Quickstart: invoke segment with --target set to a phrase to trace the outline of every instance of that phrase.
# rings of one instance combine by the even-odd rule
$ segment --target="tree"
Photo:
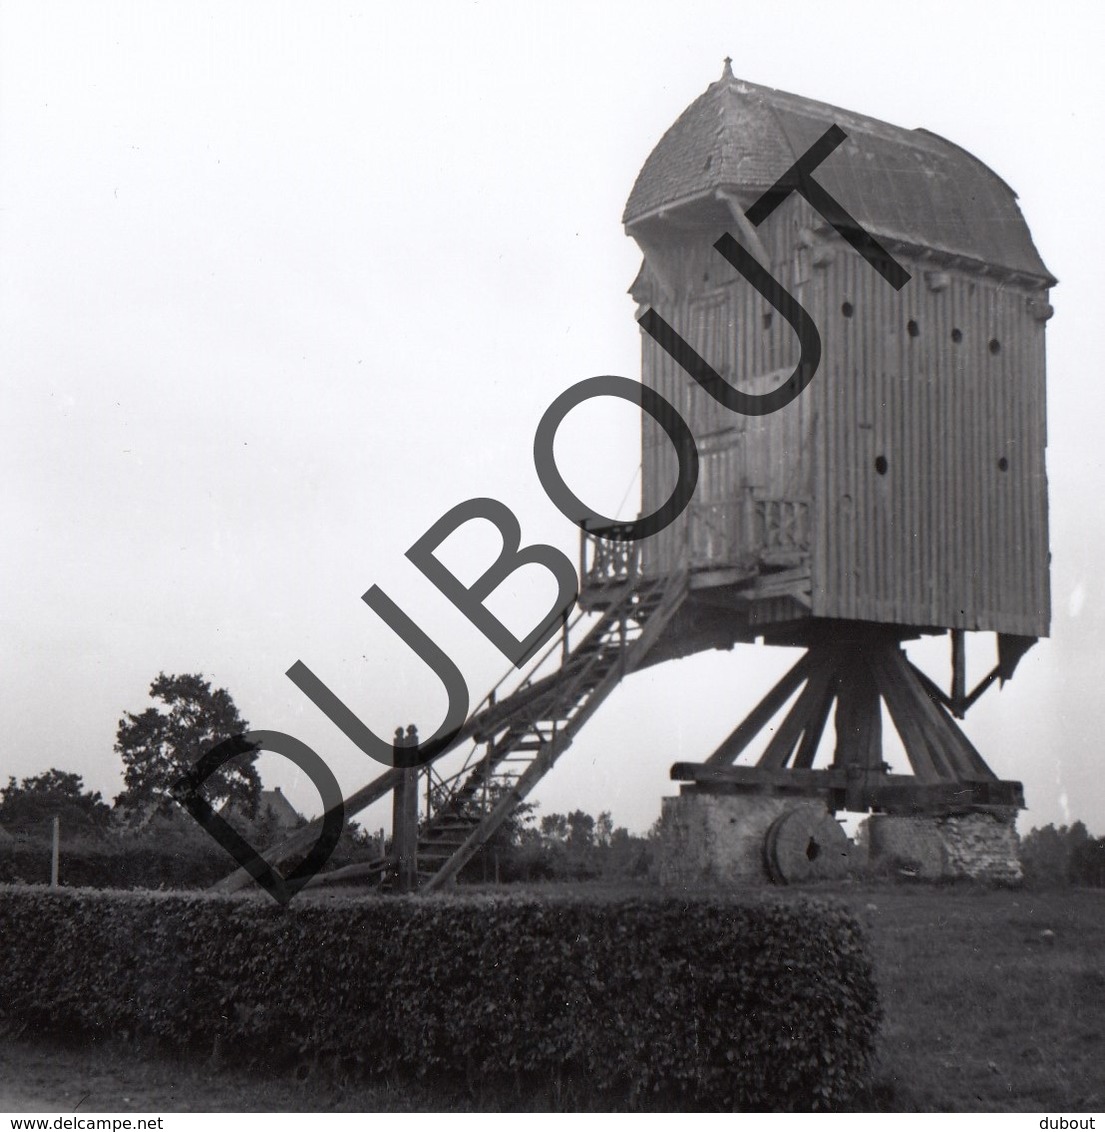
[[[224,689],[214,689],[199,675],[167,676],[162,672],[150,687],[150,696],[161,705],[148,708],[139,715],[128,713],[119,723],[115,747],[123,762],[125,789],[116,799],[116,806],[131,807],[152,803],[163,813],[176,807],[169,788],[217,743],[250,730],[247,722],[242,719],[229,693]],[[229,801],[248,817],[255,815],[262,785],[255,764],[257,752],[246,752],[228,761],[207,779],[201,790],[214,809]]]
[[[1105,888],[1105,838],[1092,839],[1087,836],[1086,840],[1075,847],[1072,851],[1070,866],[1070,876],[1074,884]]]
[[[567,844],[570,849],[581,850],[594,846],[595,818],[579,809],[567,814],[568,833]]]
[[[98,792],[86,791],[81,775],[52,768],[42,774],[24,778],[20,784],[11,776],[6,788],[0,791],[0,824],[12,828],[28,828],[47,822],[55,816],[59,817],[67,827],[75,826],[93,827],[105,825],[111,811]]]
[[[1084,883],[1077,875],[1081,859],[1089,853],[1093,840],[1083,822],[1077,821],[1068,828],[1065,824],[1057,829],[1051,824],[1039,829],[1034,828],[1022,839],[1021,856],[1026,880],[1041,885],[1065,885],[1069,883]]]
[[[568,837],[568,820],[566,815],[558,813],[544,815],[540,820],[540,831],[542,836],[548,840],[564,843]]]

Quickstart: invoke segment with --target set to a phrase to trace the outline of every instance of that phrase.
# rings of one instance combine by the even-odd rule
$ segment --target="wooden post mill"
[[[1000,778],[956,723],[990,684],[1010,679],[1023,654],[1050,629],[1044,337],[1053,278],[1043,264],[1010,187],[971,154],[941,137],[738,80],[726,69],[664,134],[641,169],[623,218],[644,256],[631,296],[665,322],[731,387],[757,396],[784,386],[799,364],[800,344],[792,326],[713,246],[726,232],[809,314],[821,340],[820,365],[807,388],[777,411],[756,416],[734,412],[702,386],[655,336],[642,330],[642,381],[676,408],[696,438],[700,472],[693,499],[674,522],[649,539],[628,543],[609,527],[582,535],[578,610],[546,653],[487,695],[456,738],[468,751],[412,771],[390,770],[346,801],[351,814],[396,789],[421,798],[417,838],[403,837],[406,886],[432,891],[452,881],[568,748],[577,732],[621,679],[637,669],[697,652],[759,641],[805,651],[712,754],[671,768],[683,792],[664,800],[661,877],[672,883],[786,880],[839,873],[857,858],[834,814],[867,812],[869,852],[923,875],[1017,876],[1013,819],[1024,803],[1021,783]],[[656,419],[642,414],[642,515],[661,508],[677,479],[677,454]],[[902,644],[928,635],[949,637],[950,675],[946,691],[911,663]],[[967,632],[996,633],[996,666],[976,688],[966,687],[965,636]],[[806,177],[795,166],[835,126],[839,140]],[[888,764],[883,731],[894,728],[909,766]],[[395,855],[360,873],[395,876]],[[282,847],[286,857],[305,845],[302,833]],[[843,211],[826,217],[825,194]]]

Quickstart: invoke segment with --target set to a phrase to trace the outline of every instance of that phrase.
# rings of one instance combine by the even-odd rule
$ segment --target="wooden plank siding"
[[[849,249],[837,249],[822,269],[814,315],[826,347],[821,371],[808,392],[817,407],[815,491],[817,550],[812,565],[813,613],[818,616],[1045,636],[1050,619],[1043,322],[1032,312],[1042,293],[1006,279],[896,255],[914,278],[897,293]],[[850,319],[841,313],[844,302],[853,308]]]
[[[644,546],[644,572],[655,576],[680,571],[703,546],[745,563],[763,555],[739,521],[741,499],[806,501],[813,616],[1046,636],[1050,619],[1047,499],[1043,305],[1048,297],[1040,282],[897,250],[893,253],[913,277],[897,292],[795,195],[758,232],[773,275],[810,311],[822,337],[822,364],[811,386],[793,403],[767,417],[741,417],[712,400],[648,335],[642,334],[642,379],[674,405],[691,427],[700,451],[700,479],[693,506]],[[633,293],[641,304],[650,304],[728,380],[747,392],[762,393],[786,380],[798,358],[798,341],[787,323],[711,247],[722,229],[712,224],[638,231],[647,261]],[[642,511],[651,512],[667,498],[675,481],[676,459],[670,443],[652,419],[642,416]],[[690,525],[732,514],[727,531],[692,531]]]
[[[760,418],[736,414],[713,399],[647,335],[642,334],[642,380],[659,392],[677,408],[694,432],[700,455],[700,475],[693,503],[674,524],[645,543],[644,571],[672,573],[690,560],[692,547],[728,545],[735,563],[753,557],[764,547],[747,543],[747,526],[739,521],[745,499],[809,504],[813,487],[812,438],[815,406],[804,396],[777,412]],[[747,393],[761,394],[779,387],[791,374],[799,356],[797,339],[787,323],[711,246],[724,228],[695,231],[656,249],[657,267],[665,282],[662,287],[647,265],[642,284],[633,292],[640,301],[649,303],[728,381]],[[662,504],[674,486],[677,463],[671,444],[651,416],[642,416],[642,510],[647,513]],[[813,275],[808,250],[792,256],[791,245],[797,230],[790,223],[776,224],[774,238],[767,246],[774,276],[803,303]],[[729,511],[735,516],[728,532],[692,532],[690,524]]]

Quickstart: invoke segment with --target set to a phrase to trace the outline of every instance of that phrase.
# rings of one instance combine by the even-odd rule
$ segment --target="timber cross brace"
[[[703,764],[678,762],[671,768],[672,779],[694,784],[690,789],[718,793],[790,793],[823,798],[830,810],[946,813],[983,807],[1020,808],[1024,805],[1022,785],[996,776],[946,709],[955,702],[909,661],[900,645],[909,634],[886,626],[853,624],[822,625],[804,654]],[[883,703],[900,738],[913,774],[892,774],[883,756]],[[755,765],[736,765],[736,760],[765,729],[797,691],[793,704],[783,716]],[[814,770],[814,761],[833,707],[836,739],[831,766]],[[1000,673],[1000,667],[975,690],[979,695]]]

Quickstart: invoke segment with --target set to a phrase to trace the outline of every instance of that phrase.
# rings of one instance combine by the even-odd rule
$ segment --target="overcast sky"
[[[1053,627],[1002,692],[991,691],[969,716],[966,730],[1001,777],[1024,780],[1029,807],[1022,826],[1079,819],[1105,835],[1101,702],[1105,532],[1100,345],[1102,271],[1103,18],[1092,4],[693,4],[51,4],[0,4],[0,523],[0,774],[24,776],[58,765],[113,797],[122,786],[113,737],[122,711],[141,711],[157,672],[200,672],[230,691],[252,726],[292,732],[320,752],[350,792],[379,771],[283,675],[300,658],[382,735],[413,719],[427,735],[441,720],[445,698],[436,680],[359,599],[377,582],[458,662],[477,702],[507,663],[402,555],[451,506],[475,495],[495,496],[515,511],[526,541],[548,541],[576,557],[576,531],[543,495],[531,464],[532,433],[546,406],[569,385],[595,374],[639,375],[639,342],[627,290],[641,259],[619,220],[637,171],[665,129],[720,73],[725,54],[740,77],[943,135],[976,154],[1014,188],[1043,259],[1058,279],[1048,337]],[[642,831],[657,817],[673,760],[704,758],[794,658],[788,651],[748,646],[665,665],[633,677],[613,695],[535,795],[543,812],[580,807]],[[600,511],[620,506],[639,461],[637,419],[627,404],[574,412],[557,448],[570,483]],[[536,575],[519,574],[495,606],[520,629],[549,598]],[[262,772],[309,812],[318,796],[274,755]],[[991,636],[971,647],[972,680],[991,665]],[[946,684],[945,644],[916,654]],[[474,536],[453,559],[470,565],[495,546]]]

